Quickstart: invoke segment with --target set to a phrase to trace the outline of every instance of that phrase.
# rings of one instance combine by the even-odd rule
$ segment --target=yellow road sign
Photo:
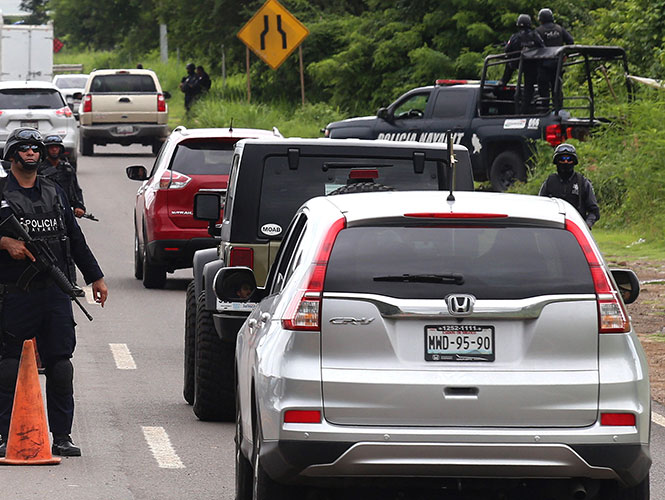
[[[277,69],[284,61],[300,44],[309,35],[309,30],[296,18],[290,13],[276,0],[268,0],[244,26],[237,35],[252,51],[273,69]]]

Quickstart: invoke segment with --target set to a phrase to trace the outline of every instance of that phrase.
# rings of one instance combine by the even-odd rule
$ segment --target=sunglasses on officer
[[[30,150],[34,152],[40,152],[40,148],[38,145],[28,144],[22,144],[17,146],[17,151],[22,152],[26,152]]]
[[[559,155],[557,159],[558,162],[563,162],[565,163],[570,162],[574,162],[574,158],[572,156],[568,155]]]

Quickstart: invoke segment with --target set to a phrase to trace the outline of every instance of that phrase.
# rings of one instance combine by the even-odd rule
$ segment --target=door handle
[[[127,103],[131,102],[130,98],[126,97],[122,97],[118,99],[118,102]]]

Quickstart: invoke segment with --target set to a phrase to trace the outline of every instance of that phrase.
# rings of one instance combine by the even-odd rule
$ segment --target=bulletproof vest
[[[65,162],[59,161],[58,165],[54,166],[49,162],[45,162],[39,167],[38,174],[42,175],[58,183],[63,189],[68,190],[72,176],[72,167]]]
[[[521,31],[518,35],[519,44],[521,49],[528,49],[533,48],[537,46],[536,41],[537,39],[534,30],[530,30],[528,31]]]
[[[582,191],[584,187],[584,179],[578,172],[574,172],[572,176],[568,181],[561,183],[557,175],[550,175],[547,180],[546,192],[553,196],[563,199],[572,205],[584,216],[582,205]]]
[[[552,23],[546,23],[535,28],[543,40],[546,47],[560,46],[564,46],[563,33],[563,29],[558,24]]]

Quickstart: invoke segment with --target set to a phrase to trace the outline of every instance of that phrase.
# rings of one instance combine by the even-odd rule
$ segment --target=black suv
[[[200,193],[195,197],[194,217],[209,221],[211,232],[220,238],[219,247],[195,252],[193,264],[194,279],[187,289],[185,321],[185,376],[183,393],[187,402],[194,405],[194,412],[201,420],[230,420],[234,419],[234,355],[236,334],[253,307],[254,303],[224,302],[218,301],[213,290],[213,278],[220,267],[245,266],[253,269],[259,285],[263,285],[289,222],[300,206],[311,198],[345,190],[357,183],[363,183],[363,189],[388,187],[397,190],[449,190],[451,174],[449,149],[444,145],[403,142],[291,138],[287,139],[251,139],[238,142],[234,153],[226,197],[223,201],[224,213],[221,231],[216,225],[222,200],[218,193]],[[455,190],[473,191],[473,178],[468,151],[462,146],[454,146],[455,166]]]

